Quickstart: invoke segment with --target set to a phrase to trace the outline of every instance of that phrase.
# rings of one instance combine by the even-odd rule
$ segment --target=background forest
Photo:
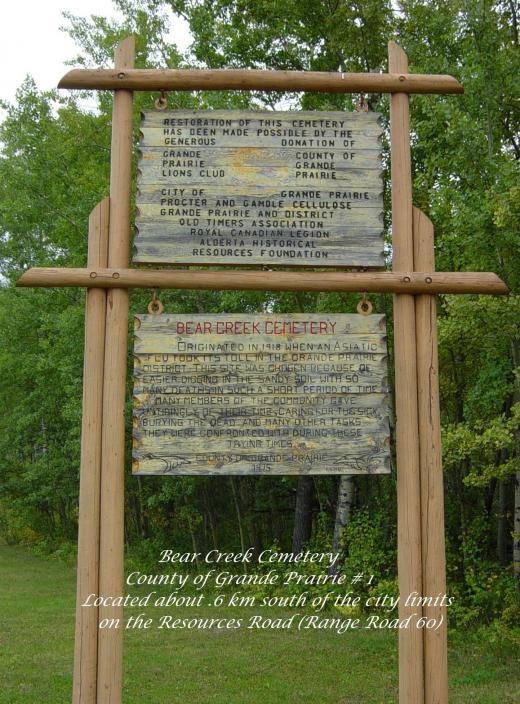
[[[466,87],[464,96],[413,96],[411,104],[415,204],[429,215],[436,230],[436,265],[439,270],[495,271],[512,289],[510,297],[439,296],[439,325],[449,593],[457,598],[450,612],[453,624],[496,620],[509,626],[519,625],[520,551],[520,316],[520,66],[517,0],[412,0],[399,3],[372,0],[114,0],[124,19],[119,25],[98,17],[87,19],[68,16],[67,25],[80,50],[73,65],[112,66],[114,45],[129,33],[137,36],[137,67],[240,67],[332,71],[387,71],[387,40],[394,39],[408,52],[411,72],[452,74]],[[43,93],[27,78],[0,127],[0,341],[0,536],[9,543],[35,543],[42,550],[67,554],[76,549],[82,383],[84,293],[80,290],[16,290],[13,283],[29,266],[83,266],[86,260],[87,219],[91,209],[108,194],[111,116],[111,95],[89,95],[97,110],[84,109],[85,94]],[[344,572],[375,574],[378,590],[392,591],[396,574],[396,514],[395,467],[391,476],[274,478],[263,477],[132,478],[130,464],[131,406],[129,401],[125,531],[128,556],[141,563],[154,562],[161,546],[185,550],[263,548],[276,544],[285,549],[341,547],[345,556]],[[168,312],[199,313],[281,311],[354,312],[358,298],[349,294],[314,294],[168,291],[161,296]],[[234,108],[351,110],[360,96],[315,94],[179,93],[168,95],[169,108]],[[166,38],[180,16],[188,21],[194,42],[184,55]],[[387,138],[383,142],[387,238],[390,243],[389,154]],[[136,161],[140,107],[151,107],[157,95],[137,93],[135,120]],[[376,311],[387,313],[391,347],[392,303],[390,296],[372,296]],[[131,294],[131,312],[144,312],[151,293],[137,290]],[[388,125],[388,96],[369,96],[369,109],[381,112]],[[128,350],[129,396],[131,391],[132,349]]]

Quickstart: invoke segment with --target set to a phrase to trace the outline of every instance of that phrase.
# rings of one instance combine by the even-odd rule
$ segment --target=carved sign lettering
[[[320,266],[381,267],[383,263],[382,217],[383,209],[379,114],[374,113],[306,112],[244,112],[220,111],[176,112],[145,111],[142,118],[134,263],[250,264]]]
[[[385,316],[308,314],[266,315],[221,314],[217,315],[137,315],[135,334],[133,468],[136,474],[363,474],[388,473],[390,464]]]

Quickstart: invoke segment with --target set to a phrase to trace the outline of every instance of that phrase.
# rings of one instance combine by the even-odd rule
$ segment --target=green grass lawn
[[[348,631],[340,636],[333,631],[182,631],[154,630],[125,632],[124,704],[379,704],[397,703],[397,636],[392,632]],[[59,562],[35,557],[22,548],[0,546],[0,602],[2,609],[0,632],[0,704],[70,704],[72,684],[75,570]],[[457,635],[450,646],[450,704],[520,704],[518,654],[502,644],[491,645],[469,634]],[[207,607],[183,610],[182,616],[213,616],[215,611]],[[252,611],[234,609],[227,615],[247,618]]]

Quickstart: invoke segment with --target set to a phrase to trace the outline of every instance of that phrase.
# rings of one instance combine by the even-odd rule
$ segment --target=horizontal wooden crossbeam
[[[496,274],[488,272],[413,272],[306,272],[231,270],[206,271],[198,270],[164,270],[113,268],[32,268],[23,274],[16,285],[20,287],[77,287],[100,288],[160,288],[183,289],[311,291],[329,292],[334,291],[355,292],[429,294],[485,294],[504,295],[509,292],[507,286]]]
[[[114,69],[75,69],[68,72],[60,81],[57,87],[82,90],[113,90],[122,89],[136,91],[170,90],[175,91],[208,90],[261,90],[284,91],[307,91],[337,93],[421,93],[454,94],[463,93],[463,86],[453,77],[448,75],[355,73],[228,69],[201,69],[185,70],[163,69],[127,69],[118,71]]]

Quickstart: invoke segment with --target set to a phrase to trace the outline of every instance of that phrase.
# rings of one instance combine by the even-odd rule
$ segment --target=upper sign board
[[[381,267],[383,263],[383,197],[379,115],[375,113],[307,112],[245,112],[221,111],[145,111],[142,116],[134,263],[247,264],[313,266]]]

